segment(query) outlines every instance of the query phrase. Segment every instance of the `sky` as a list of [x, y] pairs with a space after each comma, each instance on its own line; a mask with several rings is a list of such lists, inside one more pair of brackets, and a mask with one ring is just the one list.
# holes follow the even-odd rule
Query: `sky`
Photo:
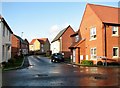
[[79, 28], [84, 11], [87, 3], [103, 5], [118, 7], [118, 2], [114, 0], [115, 1], [107, 2], [84, 2], [86, 1], [78, 2], [41, 2], [37, 2], [39, 1], [33, 2], [21, 2], [19, 1], [19, 2], [11, 1], [13, 2], [5, 1], [7, 2], [3, 1], [4, 2], [0, 3], [0, 7], [3, 9], [0, 9], [0, 13], [5, 19], [12, 30], [14, 34], [15, 34], [23, 38], [23, 39], [27, 38], [30, 43], [32, 39], [37, 38], [48, 38], [50, 41], [50, 43], [59, 32], [60, 31], [70, 25], [75, 30], [73, 31], [77, 31]]

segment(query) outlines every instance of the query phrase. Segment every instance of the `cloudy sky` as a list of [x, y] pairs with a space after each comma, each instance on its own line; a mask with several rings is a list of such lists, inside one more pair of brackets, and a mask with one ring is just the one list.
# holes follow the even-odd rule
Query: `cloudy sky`
[[[63, 29], [69, 25], [71, 25], [75, 31], [77, 31], [79, 27], [83, 14], [85, 7], [87, 3], [97, 4], [111, 6], [118, 7], [118, 3], [117, 1], [105, 2], [69, 2], [33, 2], [10, 2], [6, 1], [8, 2], [3, 2], [0, 5], [2, 7], [2, 11], [1, 13], [2, 15], [5, 19], [15, 34], [24, 37], [22, 38], [26, 38], [30, 41], [29, 42], [34, 38], [41, 38], [45, 37], [49, 38], [50, 41], [52, 41], [55, 36], [56, 36], [59, 31]], [[23, 31], [23, 35], [22, 33]]]

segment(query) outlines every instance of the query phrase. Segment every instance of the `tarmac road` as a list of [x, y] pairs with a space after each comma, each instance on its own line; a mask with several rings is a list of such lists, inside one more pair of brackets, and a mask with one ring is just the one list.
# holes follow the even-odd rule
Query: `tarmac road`
[[83, 88], [86, 86], [86, 87], [90, 87], [97, 86], [95, 87], [101, 86], [101, 87], [105, 86], [109, 86], [111, 88], [120, 88], [120, 68], [118, 67], [92, 67], [78, 66], [66, 63], [51, 63], [50, 59], [46, 58], [47, 57], [33, 56], [29, 56], [28, 59], [30, 65], [29, 67], [16, 70], [6, 71], [2, 73], [2, 86], [4, 87], [8, 86], [8, 87], [12, 86], [13, 87], [18, 86], [26, 88], [33, 86], [31, 87], [35, 87], [51, 86], [51, 87], [55, 86], [59, 87], [64, 86], [62, 87], [69, 86], [83, 86]]

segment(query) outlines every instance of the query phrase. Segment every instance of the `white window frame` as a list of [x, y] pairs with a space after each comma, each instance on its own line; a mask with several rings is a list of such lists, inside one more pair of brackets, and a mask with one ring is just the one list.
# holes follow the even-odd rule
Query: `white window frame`
[[79, 35], [76, 35], [75, 38], [75, 42], [78, 42], [79, 40]]
[[44, 52], [44, 49], [42, 47], [41, 51]]
[[43, 44], [41, 44], [42, 49], [43, 48]]
[[[112, 26], [112, 36], [118, 36], [118, 26]], [[117, 32], [115, 33], [117, 34], [113, 34], [113, 31]]]
[[91, 27], [90, 30], [90, 40], [96, 40], [96, 36], [97, 38], [96, 33], [96, 27]]
[[[95, 47], [93, 48], [91, 48], [90, 51], [91, 60], [92, 59], [97, 59], [97, 48]], [[96, 48], [96, 52], [95, 54], [95, 50]], [[93, 52], [91, 52], [92, 51], [93, 49]]]
[[[119, 57], [119, 47], [113, 47], [112, 51], [112, 54], [113, 58], [118, 58]], [[113, 53], [114, 53], [113, 49], [116, 48], [118, 49], [117, 52], [117, 56], [114, 56]]]

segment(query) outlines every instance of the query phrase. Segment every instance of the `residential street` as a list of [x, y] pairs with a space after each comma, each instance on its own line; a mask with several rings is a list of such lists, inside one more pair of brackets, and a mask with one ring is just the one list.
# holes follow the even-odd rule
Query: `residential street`
[[45, 57], [35, 56], [37, 57], [29, 56], [28, 58], [30, 65], [28, 68], [19, 69], [17, 70], [7, 71], [3, 72], [3, 82], [3, 86], [24, 86], [24, 88], [30, 86], [117, 86], [112, 88], [117, 88], [118, 84], [120, 87], [120, 74], [119, 67], [86, 67], [80, 66], [80, 67], [75, 65], [64, 63], [51, 63], [50, 60]]

